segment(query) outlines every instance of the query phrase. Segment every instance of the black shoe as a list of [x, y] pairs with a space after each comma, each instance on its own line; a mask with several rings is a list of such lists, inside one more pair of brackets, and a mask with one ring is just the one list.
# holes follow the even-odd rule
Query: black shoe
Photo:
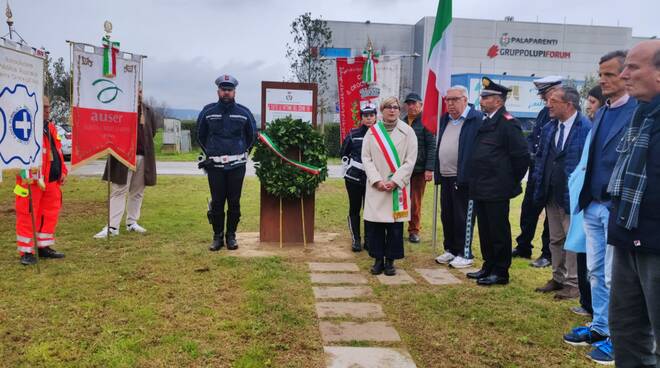
[[482, 269], [480, 271], [467, 273], [466, 276], [471, 279], [480, 279], [484, 277], [488, 276], [489, 273], [486, 270]]
[[37, 260], [35, 256], [31, 253], [25, 253], [25, 254], [21, 256], [20, 261], [21, 264], [26, 266], [29, 265], [33, 265], [37, 263]]
[[538, 259], [530, 263], [531, 266], [537, 268], [542, 268], [547, 267], [551, 265], [551, 261], [547, 258], [544, 256], [540, 256]]
[[396, 275], [396, 270], [394, 267], [393, 262], [395, 262], [391, 259], [387, 258], [385, 259], [384, 270], [384, 274], [387, 276], [392, 276]]
[[410, 234], [409, 237], [409, 242], [414, 243], [420, 243], [421, 239], [419, 235], [417, 234]]
[[236, 234], [234, 233], [227, 233], [226, 236], [227, 249], [230, 250], [234, 250], [238, 249], [238, 244], [236, 240]]
[[490, 275], [485, 277], [483, 277], [478, 279], [477, 282], [478, 285], [486, 286], [497, 285], [495, 284], [505, 285], [509, 283], [509, 278], [507, 277], [500, 276], [493, 274]]
[[221, 233], [219, 234], [215, 234], [213, 240], [212, 244], [209, 248], [210, 251], [219, 251], [224, 245], [224, 235], [225, 234]]
[[370, 272], [374, 275], [378, 275], [382, 273], [384, 268], [383, 259], [381, 258], [376, 258], [374, 264], [371, 269]]
[[353, 240], [352, 247], [353, 248], [351, 248], [353, 252], [360, 252], [362, 249], [361, 245], [359, 240]]
[[523, 250], [519, 248], [515, 248], [512, 252], [512, 257], [514, 258], [518, 257], [522, 258], [531, 259], [531, 251], [527, 250]]
[[53, 249], [49, 247], [44, 247], [46, 248], [39, 248], [38, 250], [38, 254], [40, 258], [49, 258], [56, 259], [63, 258], [66, 256], [62, 253], [58, 252]]

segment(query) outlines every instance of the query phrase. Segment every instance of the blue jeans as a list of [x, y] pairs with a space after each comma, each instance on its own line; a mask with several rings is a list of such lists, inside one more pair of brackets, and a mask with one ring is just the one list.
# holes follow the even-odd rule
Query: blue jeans
[[584, 211], [584, 229], [586, 237], [587, 262], [587, 266], [591, 288], [593, 316], [591, 328], [600, 334], [609, 336], [609, 321], [608, 316], [610, 293], [612, 262], [612, 257], [613, 251], [611, 246], [607, 244], [607, 231], [610, 212], [609, 209], [609, 203], [604, 203], [592, 201]]

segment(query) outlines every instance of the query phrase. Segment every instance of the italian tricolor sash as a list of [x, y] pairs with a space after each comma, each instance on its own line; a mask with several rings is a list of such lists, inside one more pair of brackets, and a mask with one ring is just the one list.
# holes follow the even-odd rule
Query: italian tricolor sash
[[322, 169], [313, 165], [297, 161], [286, 157], [284, 153], [271, 138], [266, 133], [262, 132], [258, 136], [259, 140], [285, 162], [303, 171], [313, 175], [319, 175]]
[[[383, 154], [391, 172], [388, 178], [389, 180], [392, 176], [401, 165], [400, 159], [398, 153], [394, 144], [382, 121], [380, 121], [376, 124], [372, 125], [370, 129], [380, 149]], [[401, 188], [396, 187], [392, 192], [393, 204], [393, 216], [395, 220], [401, 218], [407, 217], [409, 212], [409, 202], [407, 192], [405, 187]]]

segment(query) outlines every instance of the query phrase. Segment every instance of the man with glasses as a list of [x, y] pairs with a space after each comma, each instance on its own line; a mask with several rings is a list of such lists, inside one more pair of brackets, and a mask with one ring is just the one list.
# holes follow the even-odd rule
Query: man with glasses
[[[197, 119], [198, 135], [198, 141], [206, 157], [198, 166], [207, 172], [209, 185], [212, 198], [207, 215], [214, 232], [213, 241], [209, 250], [218, 251], [223, 247], [226, 239], [227, 249], [234, 250], [238, 248], [236, 237], [236, 232], [240, 217], [240, 197], [246, 169], [248, 154], [256, 139], [257, 132], [255, 119], [248, 108], [235, 102], [236, 87], [239, 83], [235, 78], [229, 75], [222, 75], [215, 80], [218, 90], [219, 101], [205, 106]], [[226, 235], [225, 232], [225, 202], [227, 203]]]
[[511, 261], [512, 243], [509, 219], [509, 200], [521, 193], [521, 182], [527, 170], [530, 160], [528, 147], [519, 122], [506, 110], [504, 106], [509, 89], [483, 77], [480, 104], [486, 115], [477, 133], [469, 161], [469, 197], [474, 201], [479, 227], [480, 244], [484, 263], [479, 271], [468, 273], [468, 277], [477, 280], [477, 284], [487, 286], [498, 284], [508, 284]]
[[412, 244], [420, 242], [422, 200], [427, 182], [433, 180], [433, 173], [435, 162], [435, 138], [433, 134], [425, 128], [422, 122], [422, 111], [423, 105], [421, 97], [416, 93], [410, 93], [405, 98], [405, 102], [407, 109], [407, 115], [405, 120], [414, 130], [417, 138], [418, 144], [417, 158], [411, 180], [411, 218], [408, 227], [409, 240]]
[[439, 124], [434, 175], [436, 185], [440, 185], [440, 203], [441, 219], [444, 237], [444, 253], [436, 258], [436, 262], [440, 264], [448, 264], [456, 268], [467, 268], [473, 264], [471, 249], [465, 245], [467, 211], [468, 205], [468, 169], [467, 165], [477, 132], [483, 120], [483, 113], [468, 104], [468, 90], [462, 86], [452, 86], [447, 92], [445, 99], [447, 106], [447, 113], [442, 116]]
[[557, 291], [553, 298], [559, 300], [575, 298], [579, 296], [577, 273], [577, 260], [576, 253], [564, 250], [564, 245], [570, 222], [570, 215], [568, 187], [568, 177], [575, 169], [580, 160], [585, 143], [591, 128], [591, 122], [580, 111], [580, 93], [573, 87], [559, 86], [549, 96], [547, 105], [552, 121], [544, 125], [536, 156], [536, 165], [533, 173], [534, 193], [534, 200], [537, 205], [544, 205], [549, 224], [550, 236], [550, 247], [552, 263], [552, 278], [543, 286], [536, 289], [537, 292], [549, 293]]

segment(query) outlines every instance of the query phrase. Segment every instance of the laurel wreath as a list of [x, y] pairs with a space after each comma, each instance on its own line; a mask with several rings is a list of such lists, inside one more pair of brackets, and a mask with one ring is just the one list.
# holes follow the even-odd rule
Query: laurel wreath
[[326, 179], [328, 174], [327, 165], [327, 152], [322, 135], [313, 129], [310, 124], [299, 119], [286, 118], [278, 119], [270, 123], [264, 131], [288, 157], [320, 168], [320, 174], [314, 175], [303, 171], [283, 161], [273, 151], [260, 141], [256, 145], [252, 161], [255, 161], [256, 173], [265, 190], [274, 196], [291, 199], [313, 194], [320, 184]]

